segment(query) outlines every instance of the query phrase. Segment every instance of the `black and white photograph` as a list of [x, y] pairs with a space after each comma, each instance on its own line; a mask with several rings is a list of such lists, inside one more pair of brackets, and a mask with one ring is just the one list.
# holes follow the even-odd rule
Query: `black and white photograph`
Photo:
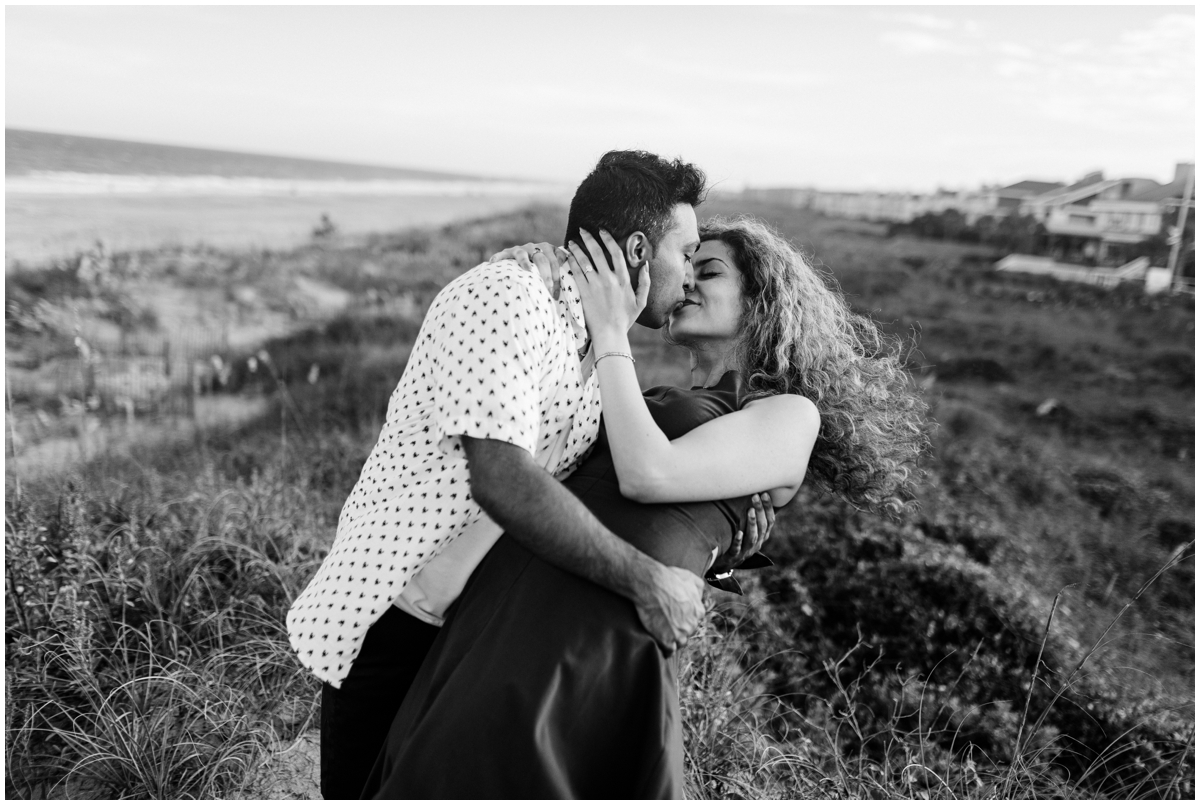
[[4, 769], [6, 799], [634, 799], [1192, 799], [1195, 795], [1195, 5], [9, 5], [5, 7]]

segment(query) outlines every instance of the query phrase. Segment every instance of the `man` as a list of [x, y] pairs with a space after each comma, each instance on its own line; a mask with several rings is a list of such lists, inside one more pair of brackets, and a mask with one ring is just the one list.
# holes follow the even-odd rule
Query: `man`
[[[441, 291], [427, 313], [407, 367], [391, 401], [382, 433], [341, 513], [334, 545], [318, 572], [288, 613], [289, 636], [303, 663], [322, 679], [321, 788], [325, 798], [358, 798], [395, 714], [447, 612], [474, 568], [504, 531], [541, 558], [632, 600], [646, 629], [669, 651], [686, 642], [703, 615], [702, 582], [688, 571], [662, 565], [615, 536], [555, 479], [573, 471], [597, 436], [601, 402], [573, 277], [563, 274], [558, 299], [551, 298], [538, 276], [509, 260], [470, 269]], [[609, 152], [580, 185], [570, 206], [567, 239], [579, 239], [579, 228], [609, 231], [623, 244], [633, 272], [649, 261], [652, 288], [639, 324], [660, 328], [692, 284], [690, 258], [699, 245], [695, 211], [704, 191], [704, 175], [695, 167], [642, 152]]]

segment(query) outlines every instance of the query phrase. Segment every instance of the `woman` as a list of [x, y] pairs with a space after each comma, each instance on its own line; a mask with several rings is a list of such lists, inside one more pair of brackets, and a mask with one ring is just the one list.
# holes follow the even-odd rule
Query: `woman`
[[[898, 510], [908, 483], [908, 466], [922, 448], [921, 403], [909, 390], [905, 373], [870, 322], [855, 315], [790, 245], [761, 222], [739, 219], [707, 223], [693, 259], [695, 285], [669, 319], [669, 336], [691, 350], [693, 389], [639, 389], [626, 333], [648, 296], [649, 271], [643, 264], [635, 294], [620, 246], [604, 232], [562, 252], [580, 288], [604, 405], [604, 430], [590, 458], [565, 482], [613, 532], [664, 563], [702, 574], [731, 543], [748, 495], [766, 488], [775, 506], [789, 502], [806, 475], [856, 504], [878, 510]], [[464, 590], [403, 703], [364, 794], [384, 798], [645, 798], [682, 796], [683, 761], [675, 655], [667, 656], [641, 626], [629, 601], [541, 561], [506, 535], [493, 547]]]

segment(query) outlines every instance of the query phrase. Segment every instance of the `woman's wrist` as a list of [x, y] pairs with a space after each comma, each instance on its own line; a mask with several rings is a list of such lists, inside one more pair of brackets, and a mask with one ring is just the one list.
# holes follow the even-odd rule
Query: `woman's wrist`
[[604, 328], [592, 333], [592, 346], [595, 353], [600, 354], [604, 352], [631, 352], [627, 333], [623, 331]]

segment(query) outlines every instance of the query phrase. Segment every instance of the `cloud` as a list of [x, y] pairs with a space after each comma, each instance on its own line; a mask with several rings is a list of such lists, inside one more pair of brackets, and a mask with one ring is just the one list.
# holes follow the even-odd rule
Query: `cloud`
[[992, 68], [1001, 79], [1027, 84], [1029, 76], [1038, 76], [1037, 99], [1033, 101], [1045, 117], [1058, 121], [1088, 124], [1123, 130], [1151, 131], [1155, 126], [1173, 125], [1194, 115], [1195, 60], [1194, 41], [1194, 19], [1189, 15], [1173, 13], [1160, 16], [1147, 23], [1104, 40], [1071, 40], [1036, 49], [1009, 42], [999, 42], [990, 49], [1002, 56]]
[[959, 54], [959, 55], [971, 53], [973, 49], [962, 44], [949, 39], [918, 31], [900, 30], [898, 31], [887, 31], [880, 35], [880, 41], [904, 53], [911, 55], [921, 55], [941, 53]]
[[971, 19], [959, 20], [928, 13], [910, 12], [876, 12], [869, 15], [869, 19], [930, 31], [951, 35], [957, 38], [966, 37], [977, 38], [983, 35], [984, 27], [976, 20]]
[[1087, 40], [1072, 40], [1056, 45], [1055, 51], [1066, 56], [1074, 56], [1082, 54], [1086, 52], [1093, 47], [1092, 43]]
[[902, 26], [882, 32], [879, 38], [881, 42], [904, 54], [913, 55], [945, 54], [966, 55], [977, 53], [975, 44], [968, 44], [968, 40], [980, 39], [984, 29], [976, 20], [956, 20], [946, 16], [921, 12], [876, 12], [871, 18]]
[[1013, 59], [1006, 59], [997, 63], [994, 68], [995, 73], [1004, 78], [1013, 78], [1035, 74], [1040, 72], [1037, 68], [1028, 61]]
[[824, 76], [814, 72], [791, 69], [785, 66], [777, 67], [741, 68], [728, 65], [714, 66], [699, 62], [682, 62], [678, 60], [646, 55], [639, 50], [627, 55], [626, 61], [641, 73], [652, 75], [666, 74], [686, 79], [689, 83], [726, 84], [744, 87], [782, 89], [812, 87], [826, 82]]
[[954, 20], [928, 13], [910, 12], [876, 11], [868, 15], [869, 19], [890, 23], [899, 23], [928, 30], [943, 31], [953, 31], [957, 26]]
[[1037, 54], [1033, 49], [1027, 46], [1012, 42], [1000, 42], [993, 45], [992, 49], [1008, 58], [1030, 60], [1035, 58]]
[[915, 26], [933, 30], [947, 31], [952, 30], [956, 27], [955, 22], [949, 19], [929, 14], [912, 13], [894, 14], [893, 19], [905, 22]]
[[1182, 45], [1194, 47], [1195, 35], [1195, 22], [1193, 16], [1181, 14], [1167, 14], [1155, 20], [1149, 27], [1122, 33], [1119, 44], [1113, 49], [1118, 53], [1129, 55], [1151, 54], [1158, 53], [1165, 49], [1175, 49]]
[[791, 88], [810, 87], [822, 83], [823, 77], [813, 73], [778, 70], [733, 69], [726, 67], [718, 68], [692, 64], [682, 73], [687, 77], [699, 80], [744, 85], [754, 85], [764, 87]]

